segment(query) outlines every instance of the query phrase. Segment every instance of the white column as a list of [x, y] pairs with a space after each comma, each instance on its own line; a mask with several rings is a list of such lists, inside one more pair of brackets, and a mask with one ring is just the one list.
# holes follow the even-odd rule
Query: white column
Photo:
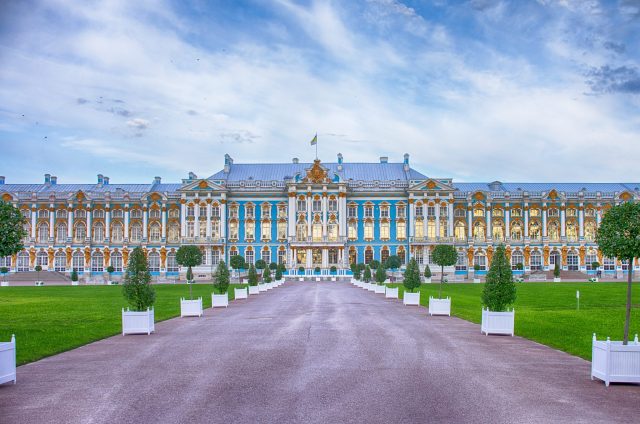
[[408, 216], [409, 226], [409, 237], [415, 237], [415, 202], [411, 202], [409, 205], [408, 211], [409, 217]]
[[525, 205], [524, 209], [523, 207], [524, 221], [524, 235], [525, 237], [529, 237], [529, 211], [526, 204]]
[[321, 267], [324, 268], [328, 268], [328, 250], [327, 248], [323, 248], [322, 251], [322, 263]]
[[435, 232], [436, 238], [440, 238], [440, 204], [438, 200], [435, 204]]
[[542, 223], [543, 229], [542, 233], [543, 237], [547, 237], [548, 236], [547, 227], [547, 221], [548, 211], [544, 204], [543, 206], [542, 213]]
[[166, 239], [167, 227], [167, 205], [163, 203], [162, 205], [161, 214], [161, 236], [164, 241]]
[[312, 270], [313, 269], [312, 250], [311, 248], [307, 248], [306, 251], [306, 264], [305, 269], [310, 270]]
[[492, 233], [492, 209], [491, 204], [487, 204], [485, 209], [486, 217], [486, 232], [487, 230], [486, 238], [488, 239], [492, 239], [493, 234]]
[[227, 219], [227, 206], [226, 199], [222, 198], [224, 199], [221, 199], [220, 214], [220, 237], [223, 239], [227, 238], [226, 237]]
[[106, 204], [105, 219], [105, 237], [110, 240], [110, 233], [111, 215], [111, 211], [110, 204]]
[[578, 212], [579, 222], [579, 235], [580, 239], [584, 238], [584, 207], [582, 206], [580, 206], [580, 208]]
[[510, 238], [510, 213], [509, 206], [508, 202], [505, 206], [505, 235], [504, 233], [505, 238]]
[[89, 204], [88, 206], [87, 204], [86, 215], [87, 229], [86, 234], [86, 236], [90, 241], [92, 237], [92, 209]]
[[128, 242], [129, 236], [129, 228], [130, 212], [129, 205], [127, 204], [125, 205], [124, 218], [124, 237]]
[[447, 219], [448, 229], [447, 236], [449, 237], [453, 237], [454, 235], [454, 212], [453, 203], [449, 202], [447, 206], [448, 214]]
[[67, 234], [67, 238], [70, 239], [73, 237], [73, 233], [74, 215], [72, 208], [72, 207], [71, 203], [68, 208], [68, 223]]
[[200, 236], [200, 219], [199, 221], [200, 213], [200, 205], [198, 200], [194, 205], [194, 222], [195, 220], [194, 229], [194, 235], [196, 238]]
[[346, 195], [342, 196], [339, 196], [338, 200], [340, 209], [339, 210], [339, 235], [343, 237], [347, 236], [347, 203]]
[[309, 196], [306, 198], [306, 202], [307, 224], [308, 228], [307, 232], [307, 236], [310, 238], [312, 235], [312, 223], [313, 217], [312, 210], [313, 196]]
[[148, 220], [149, 210], [147, 206], [145, 205], [143, 209], [143, 240], [147, 240], [148, 238]]
[[296, 197], [290, 195], [288, 198], [288, 214], [287, 218], [288, 230], [288, 236], [291, 237], [295, 235], [296, 216], [297, 216], [295, 208], [296, 208]]
[[180, 215], [181, 229], [181, 237], [186, 237], [186, 212], [187, 208], [185, 203], [181, 203]]
[[468, 238], [471, 239], [473, 238], [473, 230], [472, 226], [473, 222], [473, 212], [472, 208], [468, 205], [467, 212], [467, 216], [468, 224], [467, 222], [468, 230]]
[[322, 206], [322, 223], [323, 237], [327, 237], [327, 204], [328, 198], [324, 192], [323, 193], [323, 197], [321, 198]]
[[565, 207], [564, 204], [561, 208], [560, 214], [561, 220], [561, 237], [565, 237], [566, 235], [565, 223], [566, 219], [565, 218]]
[[[55, 211], [54, 206], [52, 203], [50, 207], [49, 218], [49, 238], [52, 239], [54, 238], [54, 233], [55, 215]], [[51, 264], [51, 269], [53, 269], [53, 264]]]
[[31, 238], [35, 239], [36, 235], [37, 215], [37, 211], [36, 204], [32, 204], [31, 215]]
[[206, 236], [210, 238], [212, 236], [211, 229], [211, 221], [212, 207], [211, 203], [207, 203], [206, 216]]
[[599, 208], [596, 211], [596, 219], [597, 227], [599, 227], [601, 222], [602, 217], [601, 210], [600, 211]]

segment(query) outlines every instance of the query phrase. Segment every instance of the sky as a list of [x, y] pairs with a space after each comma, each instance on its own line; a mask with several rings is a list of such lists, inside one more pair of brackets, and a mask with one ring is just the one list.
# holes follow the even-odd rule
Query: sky
[[142, 0], [84, 1], [59, 0], [31, 1], [3, 0], [0, 4], [0, 170], [7, 183], [39, 183], [46, 172], [58, 176], [58, 183], [92, 183], [99, 172], [110, 177], [112, 183], [149, 183], [158, 175], [166, 182], [179, 182], [191, 171], [204, 178], [222, 169], [226, 152], [238, 163], [312, 161], [316, 152], [309, 142], [317, 132], [319, 159], [334, 163], [339, 151], [347, 162], [377, 162], [382, 155], [397, 163], [409, 152], [411, 165], [429, 177], [452, 178], [456, 181], [565, 182], [640, 182], [640, 0], [534, 0], [404, 1], [394, 0], [326, 1], [305, 0], [187, 1]]

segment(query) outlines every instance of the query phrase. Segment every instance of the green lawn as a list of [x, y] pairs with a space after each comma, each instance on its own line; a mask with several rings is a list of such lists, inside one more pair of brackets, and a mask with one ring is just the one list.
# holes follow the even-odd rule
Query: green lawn
[[[515, 334], [590, 360], [592, 333], [596, 333], [599, 339], [609, 337], [613, 340], [622, 340], [625, 313], [626, 295], [626, 283], [518, 283], [517, 300], [515, 304]], [[443, 285], [443, 297], [450, 296], [452, 300], [452, 315], [477, 323], [481, 321], [481, 307], [480, 298], [483, 284], [467, 284], [453, 283]], [[630, 331], [631, 339], [635, 333], [640, 334], [640, 283], [634, 283], [632, 299], [633, 306]], [[426, 306], [430, 295], [437, 297], [439, 283], [421, 285], [421, 304]], [[576, 290], [580, 290], [580, 310], [576, 309]], [[400, 297], [404, 288], [400, 285]]]
[[[16, 335], [18, 364], [22, 364], [81, 346], [90, 342], [121, 333], [121, 308], [127, 306], [122, 294], [122, 286], [47, 286], [43, 287], [1, 287], [0, 292], [0, 341], [9, 341], [12, 333]], [[156, 293], [155, 316], [156, 322], [179, 316], [180, 312], [179, 297], [189, 298], [189, 291], [186, 283], [176, 285], [155, 285]], [[211, 284], [193, 284], [194, 299], [202, 295], [204, 308], [211, 307], [211, 295], [213, 288]], [[232, 284], [229, 289], [229, 299], [234, 299], [233, 288], [240, 285]]]

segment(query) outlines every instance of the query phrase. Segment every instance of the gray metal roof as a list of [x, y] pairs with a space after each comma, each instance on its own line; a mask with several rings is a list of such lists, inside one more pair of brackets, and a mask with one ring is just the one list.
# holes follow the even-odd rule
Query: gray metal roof
[[581, 191], [592, 192], [611, 192], [634, 191], [640, 184], [634, 183], [536, 183], [501, 183], [501, 188], [498, 190], [491, 190], [490, 183], [478, 182], [470, 182], [468, 183], [454, 183], [453, 186], [459, 190], [464, 192], [485, 191], [505, 191], [514, 192], [518, 191], [537, 192], [550, 191], [554, 189], [563, 192], [577, 192]]

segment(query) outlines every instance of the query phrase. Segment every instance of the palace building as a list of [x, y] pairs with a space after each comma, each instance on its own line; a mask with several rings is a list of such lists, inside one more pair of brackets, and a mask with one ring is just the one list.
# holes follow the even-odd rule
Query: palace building
[[408, 153], [402, 162], [390, 162], [383, 156], [378, 163], [346, 162], [339, 153], [336, 162], [300, 163], [295, 157], [291, 163], [237, 164], [226, 154], [223, 169], [204, 179], [191, 173], [180, 183], [163, 183], [158, 176], [149, 184], [111, 184], [108, 177], [99, 174], [94, 184], [63, 184], [47, 173], [42, 184], [9, 184], [0, 176], [0, 198], [19, 208], [26, 220], [25, 249], [12, 257], [0, 258], [0, 267], [5, 266], [13, 272], [29, 271], [39, 264], [45, 270], [69, 273], [74, 269], [86, 275], [104, 275], [109, 264], [120, 274], [132, 248], [140, 246], [145, 250], [152, 274], [162, 278], [180, 273], [174, 254], [182, 244], [198, 245], [203, 252], [203, 265], [195, 269], [200, 278], [209, 278], [217, 262], [239, 254], [252, 264], [258, 259], [285, 264], [290, 270], [319, 268], [326, 274], [333, 266], [342, 274], [355, 262], [383, 261], [393, 254], [406, 261], [412, 256], [422, 265], [429, 264], [432, 246], [444, 243], [454, 245], [459, 253], [456, 274], [481, 274], [487, 271], [496, 245], [503, 243], [515, 272], [546, 271], [559, 262], [563, 270], [589, 272], [596, 261], [604, 273], [622, 273], [628, 264], [602, 256], [595, 241], [596, 229], [606, 209], [618, 203], [640, 198], [639, 183], [468, 183], [429, 177], [411, 167]]

